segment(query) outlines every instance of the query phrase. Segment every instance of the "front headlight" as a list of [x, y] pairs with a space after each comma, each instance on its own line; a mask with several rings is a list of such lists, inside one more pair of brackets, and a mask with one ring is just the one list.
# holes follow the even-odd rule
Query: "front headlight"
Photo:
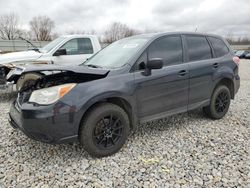
[[37, 90], [32, 92], [32, 93], [29, 99], [29, 102], [32, 102], [43, 105], [47, 105], [51, 104], [55, 102], [61, 98], [73, 88], [76, 84], [72, 83], [71, 84], [67, 84], [51, 87]]

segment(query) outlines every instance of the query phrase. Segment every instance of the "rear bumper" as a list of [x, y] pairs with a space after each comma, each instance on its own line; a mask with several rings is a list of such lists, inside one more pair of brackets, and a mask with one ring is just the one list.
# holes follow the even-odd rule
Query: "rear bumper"
[[29, 110], [21, 109], [16, 102], [13, 102], [10, 109], [9, 116], [9, 122], [12, 127], [20, 130], [27, 136], [32, 139], [46, 143], [56, 144], [57, 143], [69, 143], [78, 141], [78, 136], [77, 131], [79, 130], [74, 130], [75, 125], [73, 120], [71, 123], [68, 119], [69, 118], [66, 113], [64, 116], [52, 114], [49, 109], [47, 110], [35, 109]]

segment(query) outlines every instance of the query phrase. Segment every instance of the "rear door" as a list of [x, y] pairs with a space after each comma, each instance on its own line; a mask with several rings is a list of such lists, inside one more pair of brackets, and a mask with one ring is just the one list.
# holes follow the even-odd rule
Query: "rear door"
[[199, 106], [203, 104], [207, 104], [209, 103], [212, 87], [213, 87], [212, 78], [214, 70], [218, 68], [218, 63], [213, 59], [212, 50], [208, 41], [206, 37], [201, 35], [184, 35], [185, 47], [187, 54], [187, 63], [189, 67], [190, 84], [189, 95], [189, 102], [188, 109], [190, 110]]
[[65, 49], [67, 54], [65, 55], [57, 56], [53, 56], [53, 61], [55, 64], [64, 65], [78, 65], [83, 62], [88, 58], [93, 55], [94, 52], [91, 40], [90, 38], [76, 38], [70, 40], [60, 47], [59, 49]]
[[[150, 45], [147, 49], [142, 55], [137, 62], [137, 70], [134, 74], [135, 78], [138, 113], [139, 117], [141, 121], [145, 121], [155, 119], [178, 112], [183, 112], [187, 110], [188, 96], [188, 66], [185, 64], [183, 64], [183, 52], [182, 41], [181, 36], [177, 35], [167, 36], [157, 39], [153, 42]], [[148, 76], [144, 76], [142, 73], [148, 60], [153, 58], [162, 58], [164, 62], [164, 66], [162, 69], [152, 70], [152, 74]]]

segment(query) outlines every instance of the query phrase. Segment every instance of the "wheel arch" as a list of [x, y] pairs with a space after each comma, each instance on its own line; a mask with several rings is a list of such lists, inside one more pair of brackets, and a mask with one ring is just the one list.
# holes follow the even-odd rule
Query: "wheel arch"
[[113, 96], [105, 97], [98, 97], [90, 100], [86, 106], [85, 104], [85, 109], [82, 115], [81, 120], [79, 124], [78, 132], [78, 134], [81, 128], [81, 124], [83, 121], [83, 120], [87, 115], [89, 113], [93, 110], [92, 109], [103, 103], [111, 103], [116, 105], [122, 108], [127, 114], [129, 118], [131, 131], [132, 130], [135, 129], [137, 124], [138, 124], [138, 119], [135, 110], [135, 108], [129, 100], [123, 97], [119, 96], [111, 95]]
[[228, 77], [224, 77], [224, 78], [219, 79], [215, 85], [214, 90], [213, 88], [213, 93], [215, 89], [220, 85], [224, 85], [228, 87], [230, 92], [231, 98], [232, 99], [234, 99], [235, 95], [234, 90], [234, 83], [232, 79]]

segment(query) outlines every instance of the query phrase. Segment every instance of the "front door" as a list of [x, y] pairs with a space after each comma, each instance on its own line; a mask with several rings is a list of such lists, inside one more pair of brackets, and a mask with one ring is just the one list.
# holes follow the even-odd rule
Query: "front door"
[[[175, 35], [173, 36], [167, 36], [156, 39], [147, 49], [142, 55], [139, 59], [137, 63], [138, 69], [134, 74], [135, 78], [137, 101], [138, 110], [138, 114], [141, 121], [153, 120], [168, 115], [179, 112], [183, 112], [187, 110], [188, 98], [188, 66], [183, 63], [183, 54], [182, 41], [180, 35]], [[156, 70], [152, 70], [151, 75], [145, 77], [142, 73], [145, 67], [142, 65], [148, 60], [154, 58], [162, 58], [165, 66], [161, 69]]]
[[65, 55], [57, 56], [53, 56], [52, 60], [55, 64], [62, 65], [70, 65], [68, 66], [74, 65], [78, 65], [82, 63], [88, 58], [92, 56], [94, 52], [91, 40], [88, 38], [75, 38], [77, 39], [72, 39], [67, 42], [62, 46], [61, 45], [60, 49], [65, 49], [67, 54]]

